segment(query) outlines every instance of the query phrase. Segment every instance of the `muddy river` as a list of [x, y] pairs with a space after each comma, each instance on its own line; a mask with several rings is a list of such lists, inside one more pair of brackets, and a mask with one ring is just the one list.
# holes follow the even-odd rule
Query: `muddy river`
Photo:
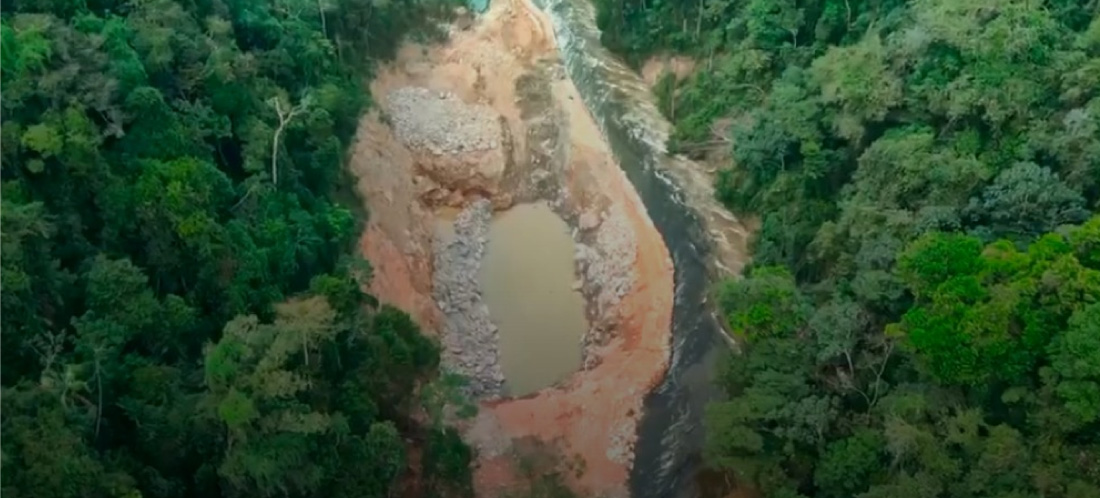
[[574, 288], [574, 243], [566, 223], [544, 203], [520, 204], [494, 217], [489, 230], [489, 240], [479, 276], [482, 292], [494, 323], [499, 327], [500, 358], [508, 395], [523, 396], [557, 383], [576, 370], [581, 362], [580, 341], [587, 327], [584, 312], [584, 299]]

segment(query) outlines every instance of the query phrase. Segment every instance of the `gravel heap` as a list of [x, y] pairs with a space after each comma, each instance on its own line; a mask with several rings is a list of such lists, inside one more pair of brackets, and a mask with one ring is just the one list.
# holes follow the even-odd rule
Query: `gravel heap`
[[[595, 240], [591, 245], [577, 244], [575, 258], [582, 263], [586, 280], [595, 284], [600, 289], [597, 299], [597, 311], [602, 316], [606, 316], [610, 309], [617, 305], [634, 284], [635, 278], [633, 267], [637, 250], [633, 231], [629, 225], [626, 215], [618, 205], [612, 205], [604, 214], [601, 221], [595, 227]], [[592, 225], [586, 220], [586, 225]]]
[[445, 245], [437, 238], [434, 253], [433, 297], [444, 315], [442, 340], [444, 365], [450, 370], [466, 377], [469, 382], [465, 394], [481, 399], [498, 397], [502, 391], [504, 379], [499, 360], [499, 331], [491, 321], [488, 306], [483, 302], [478, 281], [478, 274], [484, 254], [491, 215], [491, 202], [481, 198], [461, 212], [454, 222], [455, 235], [453, 240]]
[[496, 149], [500, 146], [501, 130], [497, 115], [490, 107], [483, 105], [468, 105], [452, 93], [436, 92], [420, 87], [403, 87], [392, 92], [387, 97], [386, 108], [397, 137], [408, 146], [429, 151], [437, 155]]

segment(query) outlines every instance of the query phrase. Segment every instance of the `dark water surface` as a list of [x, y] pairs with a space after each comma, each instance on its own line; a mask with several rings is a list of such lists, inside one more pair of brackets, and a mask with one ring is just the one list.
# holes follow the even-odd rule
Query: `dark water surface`
[[675, 270], [675, 300], [672, 322], [673, 351], [669, 370], [662, 384], [647, 397], [630, 482], [631, 495], [636, 498], [699, 497], [695, 477], [700, 467], [699, 453], [703, 443], [702, 408], [718, 394], [711, 379], [716, 358], [727, 348], [719, 333], [718, 325], [706, 303], [711, 280], [710, 242], [695, 211], [684, 205], [682, 191], [669, 180], [664, 172], [663, 135], [653, 133], [652, 116], [637, 112], [640, 92], [648, 91], [638, 75], [621, 64], [600, 45], [590, 0], [533, 0], [552, 17], [559, 50], [568, 73], [600, 127], [620, 165], [638, 193], [673, 258]]

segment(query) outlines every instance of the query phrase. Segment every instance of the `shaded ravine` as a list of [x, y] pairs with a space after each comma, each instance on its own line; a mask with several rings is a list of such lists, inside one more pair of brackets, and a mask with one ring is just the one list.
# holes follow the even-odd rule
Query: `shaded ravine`
[[608, 142], [618, 162], [639, 195], [672, 256], [675, 270], [675, 302], [673, 311], [672, 356], [664, 382], [646, 398], [644, 416], [639, 427], [630, 484], [633, 498], [662, 498], [699, 496], [693, 479], [699, 467], [699, 454], [703, 442], [702, 413], [704, 405], [717, 394], [710, 380], [715, 358], [727, 347], [716, 319], [707, 305], [708, 288], [719, 267], [730, 273], [738, 272], [743, 262], [721, 262], [714, 248], [725, 239], [712, 237], [717, 230], [713, 202], [700, 202], [700, 193], [687, 191], [672, 179], [674, 168], [686, 166], [683, 160], [668, 157], [663, 148], [668, 127], [654, 126], [659, 118], [649, 101], [638, 97], [648, 91], [640, 77], [619, 62], [601, 46], [590, 0], [533, 0], [553, 21], [555, 40], [567, 71]]

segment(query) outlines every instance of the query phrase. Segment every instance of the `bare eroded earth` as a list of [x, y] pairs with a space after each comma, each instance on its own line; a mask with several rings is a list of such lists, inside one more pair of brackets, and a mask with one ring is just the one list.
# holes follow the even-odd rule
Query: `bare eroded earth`
[[[433, 275], [438, 269], [433, 247], [437, 211], [469, 208], [477, 199], [488, 199], [498, 212], [518, 202], [544, 201], [571, 227], [577, 248], [575, 258], [590, 327], [585, 336], [583, 368], [559, 384], [518, 400], [485, 395], [480, 414], [465, 429], [467, 439], [478, 448], [481, 460], [475, 483], [480, 496], [498, 496], [516, 477], [513, 442], [535, 439], [557, 450], [562, 457], [583, 459], [583, 473], [571, 476], [573, 486], [586, 495], [624, 496], [643, 397], [659, 382], [668, 365], [674, 272], [669, 254], [635, 191], [615, 162], [570, 80], [564, 78], [547, 18], [525, 0], [501, 0], [466, 29], [454, 29], [448, 42], [437, 46], [406, 45], [397, 60], [382, 70], [371, 89], [382, 110], [363, 118], [350, 166], [370, 212], [370, 223], [360, 242], [364, 255], [374, 263], [375, 273], [370, 290], [380, 299], [409, 311], [429, 334], [463, 333], [453, 326], [454, 311], [444, 312], [433, 294]], [[443, 354], [453, 364], [471, 351]], [[454, 136], [437, 136], [442, 129], [455, 129]], [[440, 112], [438, 119], [420, 113]]]

